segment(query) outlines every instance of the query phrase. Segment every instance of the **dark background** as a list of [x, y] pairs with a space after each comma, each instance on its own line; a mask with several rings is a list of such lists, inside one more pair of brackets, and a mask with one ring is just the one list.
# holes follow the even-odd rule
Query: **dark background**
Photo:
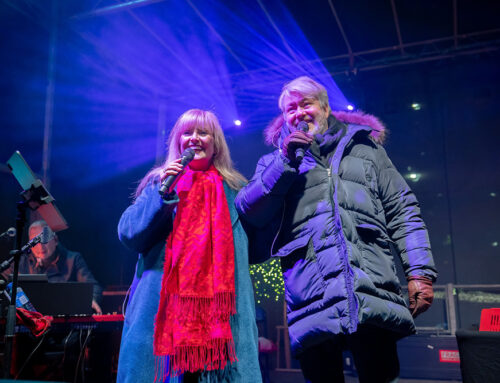
[[[187, 107], [213, 108], [220, 115], [237, 169], [250, 178], [258, 158], [272, 149], [263, 144], [262, 130], [278, 112], [277, 101], [282, 83], [308, 71], [310, 62], [320, 57], [321, 70], [313, 69], [315, 77], [333, 87], [328, 72], [342, 93], [329, 93], [334, 107], [348, 100], [358, 109], [380, 117], [390, 132], [385, 148], [401, 174], [419, 173], [418, 182], [409, 181], [420, 202], [428, 227], [439, 276], [438, 283], [499, 284], [500, 256], [500, 166], [498, 145], [500, 137], [499, 8], [494, 1], [453, 1], [395, 2], [402, 41], [399, 41], [390, 1], [332, 2], [352, 52], [362, 52], [349, 63], [348, 48], [327, 0], [267, 2], [253, 13], [236, 5], [226, 6], [217, 1], [195, 2], [187, 10], [174, 1], [152, 2], [130, 10], [77, 19], [71, 18], [117, 4], [109, 1], [50, 2], [0, 1], [1, 68], [0, 73], [0, 162], [5, 163], [15, 150], [20, 150], [34, 171], [41, 175], [50, 51], [52, 5], [57, 4], [57, 36], [54, 64], [54, 91], [51, 160], [49, 175], [50, 190], [71, 228], [58, 235], [67, 248], [82, 252], [102, 286], [128, 285], [132, 279], [136, 256], [120, 245], [115, 231], [121, 213], [128, 205], [137, 181], [155, 164], [159, 108], [165, 107], [167, 129]], [[20, 188], [4, 164], [0, 168], [0, 231], [14, 225]], [[203, 57], [193, 52], [190, 64], [174, 57], [177, 49], [195, 47], [193, 35], [209, 46], [210, 62], [222, 64], [205, 79], [181, 72], [191, 64], [195, 72], [206, 70]], [[165, 40], [170, 27], [176, 40], [163, 44], [167, 56], [157, 56], [139, 38], [138, 24], [126, 24], [139, 15], [150, 32]], [[266, 63], [266, 48], [257, 53], [248, 49], [262, 42], [249, 31], [259, 30], [261, 39], [268, 38], [279, 50], [285, 68], [269, 69], [280, 62], [275, 56]], [[239, 111], [244, 127], [235, 130], [227, 111]], [[179, 71], [191, 83], [167, 82]], [[0, 257], [6, 257], [11, 244], [1, 242]], [[240, 17], [232, 26], [225, 13]], [[227, 105], [213, 101], [227, 97], [233, 101]], [[307, 51], [301, 50], [296, 41], [309, 43]], [[279, 30], [288, 45], [277, 38]], [[422, 107], [415, 111], [411, 104], [419, 103]], [[162, 17], [172, 22], [160, 25]]]

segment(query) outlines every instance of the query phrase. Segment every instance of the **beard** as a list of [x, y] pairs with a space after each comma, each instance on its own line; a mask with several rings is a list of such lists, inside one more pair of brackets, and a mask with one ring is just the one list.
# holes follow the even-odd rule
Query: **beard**
[[[328, 128], [328, 115], [319, 114], [311, 121], [304, 121], [307, 122], [307, 123], [309, 128], [308, 133], [314, 135], [319, 134], [323, 134]], [[292, 132], [297, 130], [297, 125], [292, 125], [288, 122], [284, 122], [288, 128], [289, 132]]]
[[322, 134], [327, 130], [328, 126], [328, 122], [327, 117], [322, 114], [321, 114], [316, 117], [314, 121], [312, 122], [314, 126], [312, 130], [310, 130], [310, 133], [314, 135], [318, 134]]

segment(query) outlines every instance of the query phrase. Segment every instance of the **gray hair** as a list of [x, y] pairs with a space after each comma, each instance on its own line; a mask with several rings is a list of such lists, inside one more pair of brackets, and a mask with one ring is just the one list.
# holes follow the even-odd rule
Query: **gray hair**
[[321, 108], [326, 108], [330, 109], [329, 104], [328, 95], [325, 87], [312, 79], [306, 76], [301, 76], [289, 82], [283, 86], [281, 94], [279, 98], [279, 106], [282, 112], [284, 112], [284, 98], [293, 94], [298, 94], [305, 98], [311, 98], [316, 99], [319, 101]]
[[28, 231], [28, 232], [34, 227], [40, 227], [43, 229], [46, 227], [48, 231], [49, 235], [49, 239], [56, 237], [56, 234], [55, 233], [50, 227], [45, 220], [37, 220], [30, 224]]

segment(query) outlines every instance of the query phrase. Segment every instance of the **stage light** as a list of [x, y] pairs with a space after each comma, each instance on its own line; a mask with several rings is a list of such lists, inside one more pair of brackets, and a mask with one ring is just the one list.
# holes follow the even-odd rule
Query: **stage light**
[[492, 243], [493, 248], [494, 247], [498, 247], [498, 242], [496, 241]]
[[354, 110], [354, 106], [350, 104], [348, 106], [347, 104], [347, 108], [349, 111], [353, 111]]
[[411, 106], [413, 110], [417, 111], [421, 109], [421, 104], [419, 103], [412, 103]]
[[[161, 154], [167, 139], [157, 132], [165, 131], [165, 136], [180, 115], [188, 109], [197, 108], [215, 112], [222, 126], [227, 127], [240, 134], [253, 130], [260, 130], [277, 116], [277, 101], [283, 85], [293, 79], [306, 74], [321, 82], [327, 88], [333, 110], [346, 110], [348, 102], [287, 8], [281, 1], [261, 2], [226, 2], [217, 0], [213, 2], [157, 2], [133, 12], [116, 12], [111, 16], [74, 18], [67, 22], [72, 33], [61, 33], [57, 48], [68, 60], [64, 66], [58, 67], [56, 103], [64, 118], [54, 119], [52, 156], [67, 164], [55, 177], [84, 187], [106, 181], [119, 174], [154, 162], [157, 153]], [[78, 161], [84, 154], [88, 160], [76, 181], [70, 171], [82, 166]], [[34, 84], [41, 94], [45, 94], [46, 79], [42, 78]], [[242, 163], [246, 153], [233, 150], [234, 161]]]
[[408, 173], [406, 176], [406, 178], [414, 182], [418, 182], [420, 180], [421, 176], [421, 174], [420, 173], [416, 173], [412, 172], [413, 173]]
[[496, 197], [498, 195], [494, 192], [491, 192], [489, 195], [492, 197]]

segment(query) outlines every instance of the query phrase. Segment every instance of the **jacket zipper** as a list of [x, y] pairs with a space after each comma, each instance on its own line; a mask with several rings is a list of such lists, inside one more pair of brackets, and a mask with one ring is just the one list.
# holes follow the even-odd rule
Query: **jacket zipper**
[[338, 237], [340, 242], [341, 254], [345, 270], [344, 278], [345, 278], [346, 287], [348, 296], [347, 296], [349, 312], [349, 322], [351, 330], [355, 330], [357, 327], [357, 318], [354, 317], [355, 312], [357, 315], [357, 310], [355, 310], [355, 301], [353, 287], [353, 283], [354, 274], [349, 264], [348, 254], [348, 250], [342, 228], [341, 219], [340, 217], [339, 204], [335, 202], [338, 201], [338, 181], [335, 186], [333, 184], [331, 167], [328, 167], [327, 170], [329, 186], [329, 191], [330, 201], [334, 210], [334, 215], [337, 227]]

